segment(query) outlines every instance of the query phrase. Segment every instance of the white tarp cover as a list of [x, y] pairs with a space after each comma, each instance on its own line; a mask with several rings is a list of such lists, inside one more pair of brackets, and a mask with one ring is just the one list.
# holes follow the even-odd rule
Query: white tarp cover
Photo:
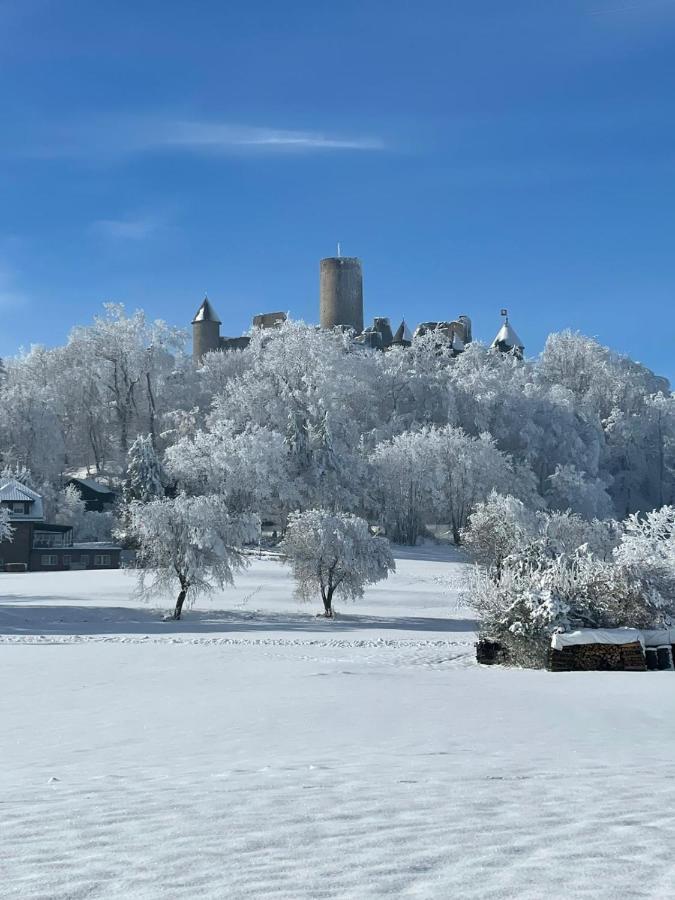
[[652, 647], [658, 647], [675, 643], [675, 629], [663, 628], [665, 629], [646, 630], [642, 630], [645, 646]]
[[615, 645], [633, 643], [639, 641], [644, 647], [644, 642], [641, 632], [632, 628], [622, 628], [618, 629], [582, 629], [569, 633], [553, 634], [551, 643], [552, 649], [561, 650], [567, 646], [597, 644]]

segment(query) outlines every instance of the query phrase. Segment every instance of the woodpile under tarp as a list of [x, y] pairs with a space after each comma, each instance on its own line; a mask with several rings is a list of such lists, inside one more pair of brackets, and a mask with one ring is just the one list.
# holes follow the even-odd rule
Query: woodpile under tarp
[[549, 669], [555, 672], [572, 671], [647, 671], [644, 640], [640, 631], [636, 629], [623, 628], [621, 629], [583, 629], [573, 632], [553, 635], [549, 655]]
[[652, 630], [643, 630], [642, 634], [645, 645], [646, 662], [648, 670], [674, 670], [673, 661], [675, 657], [675, 629], [664, 628]]

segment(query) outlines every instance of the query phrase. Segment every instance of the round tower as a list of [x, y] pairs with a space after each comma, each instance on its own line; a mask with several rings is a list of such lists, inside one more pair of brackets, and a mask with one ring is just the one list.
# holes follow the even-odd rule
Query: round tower
[[207, 353], [220, 349], [220, 321], [217, 314], [206, 296], [192, 321], [193, 335], [193, 359], [195, 363], [201, 363], [203, 356]]
[[325, 329], [332, 329], [337, 326], [347, 326], [353, 328], [359, 335], [363, 330], [363, 293], [361, 260], [353, 257], [333, 257], [320, 260], [320, 326]]

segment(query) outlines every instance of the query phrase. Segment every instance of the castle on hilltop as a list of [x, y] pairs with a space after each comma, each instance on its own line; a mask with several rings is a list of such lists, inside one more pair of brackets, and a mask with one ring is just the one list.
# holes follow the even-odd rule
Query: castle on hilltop
[[[454, 320], [419, 323], [412, 334], [404, 319], [394, 332], [388, 317], [374, 317], [372, 325], [364, 328], [362, 263], [359, 258], [338, 256], [320, 260], [320, 287], [319, 314], [320, 328], [327, 330], [338, 329], [352, 333], [354, 342], [371, 349], [385, 351], [395, 346], [409, 347], [414, 337], [430, 332], [439, 332], [448, 339], [455, 354], [460, 354], [472, 339], [472, 327], [470, 317], [461, 314]], [[250, 341], [250, 336], [226, 337], [220, 335], [221, 322], [209, 299], [205, 297], [192, 322], [193, 334], [193, 358], [198, 364], [208, 352], [244, 349]], [[495, 349], [522, 357], [525, 347], [509, 322], [506, 309], [502, 309], [503, 323], [491, 346]], [[285, 312], [269, 312], [253, 316], [252, 327], [265, 329], [278, 327], [287, 319]]]

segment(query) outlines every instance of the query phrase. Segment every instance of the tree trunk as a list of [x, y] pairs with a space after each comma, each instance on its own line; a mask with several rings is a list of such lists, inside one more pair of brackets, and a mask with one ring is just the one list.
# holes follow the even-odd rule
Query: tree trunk
[[326, 593], [322, 593], [322, 597], [324, 606], [325, 614], [324, 612], [325, 617], [331, 618], [333, 617], [332, 602], [332, 590], [330, 590]]
[[187, 593], [186, 589], [181, 589], [179, 594], [177, 600], [173, 617], [176, 620], [181, 620], [181, 615], [182, 609]]

